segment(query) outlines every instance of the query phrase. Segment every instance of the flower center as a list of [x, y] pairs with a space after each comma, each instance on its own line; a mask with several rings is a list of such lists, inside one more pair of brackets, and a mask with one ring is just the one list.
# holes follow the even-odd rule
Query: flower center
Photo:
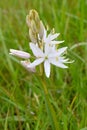
[[49, 59], [48, 58], [48, 56], [45, 56], [45, 60]]
[[56, 57], [56, 61], [58, 61], [58, 57]]

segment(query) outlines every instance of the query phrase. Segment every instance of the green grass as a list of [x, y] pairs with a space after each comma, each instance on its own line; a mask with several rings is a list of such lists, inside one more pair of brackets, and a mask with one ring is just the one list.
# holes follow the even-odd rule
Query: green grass
[[[0, 130], [53, 130], [57, 128], [54, 128], [55, 124], [53, 120], [53, 117], [58, 126], [57, 126], [59, 130], [87, 130], [87, 0], [31, 0], [9, 0], [7, 3], [7, 0], [1, 0], [0, 3]], [[45, 78], [42, 85], [42, 80], [40, 76], [28, 72], [19, 64], [17, 59], [9, 55], [9, 49], [11, 48], [18, 49], [22, 49], [31, 52], [28, 46], [29, 40], [28, 32], [28, 28], [26, 24], [26, 16], [30, 9], [36, 9], [45, 25], [49, 27], [50, 31], [53, 27], [55, 31], [61, 33], [59, 40], [66, 40], [61, 46], [67, 46], [69, 47], [68, 51], [68, 55], [71, 59], [76, 61], [72, 64], [69, 64], [69, 68], [64, 70], [53, 66], [52, 71], [51, 77], [48, 79]], [[49, 97], [43, 93], [43, 89], [44, 83], [47, 88], [49, 93]], [[49, 98], [50, 106], [47, 101], [45, 101]]]

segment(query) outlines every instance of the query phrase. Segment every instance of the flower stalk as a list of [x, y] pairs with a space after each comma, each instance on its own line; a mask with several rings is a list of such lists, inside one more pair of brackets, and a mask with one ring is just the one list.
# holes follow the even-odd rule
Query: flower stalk
[[49, 97], [50, 99], [48, 89], [45, 83], [45, 80], [43, 76], [42, 79], [41, 78], [43, 88], [42, 91], [44, 91], [45, 102], [46, 104], [47, 112], [49, 116], [51, 124], [53, 130], [59, 130], [59, 126], [58, 121], [56, 115], [56, 113], [53, 108], [52, 103], [51, 105], [50, 101]]

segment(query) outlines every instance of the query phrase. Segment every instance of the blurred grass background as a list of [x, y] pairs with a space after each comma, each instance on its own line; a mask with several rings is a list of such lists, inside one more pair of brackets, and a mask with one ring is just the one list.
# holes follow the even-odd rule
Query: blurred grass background
[[52, 73], [50, 78], [46, 80], [46, 85], [48, 88], [50, 96], [50, 101], [54, 108], [58, 120], [59, 126], [59, 130], [87, 130], [87, 0], [51, 0], [14, 0], [16, 1], [11, 0], [7, 1], [8, 0], [1, 0], [0, 3], [0, 130], [52, 130], [51, 124], [45, 108], [44, 98], [42, 94], [40, 79], [38, 75], [27, 72], [18, 62], [16, 58], [9, 56], [9, 48], [20, 49], [30, 52], [28, 42], [29, 44], [28, 28], [26, 24], [26, 16], [30, 9], [36, 9], [45, 25], [49, 27], [50, 31], [53, 27], [55, 31], [61, 33], [59, 40], [66, 40], [61, 46], [67, 46], [69, 47], [68, 51], [68, 55], [71, 59], [76, 61], [74, 63], [69, 65], [69, 69], [65, 70], [59, 69], [61, 68], [52, 67]]

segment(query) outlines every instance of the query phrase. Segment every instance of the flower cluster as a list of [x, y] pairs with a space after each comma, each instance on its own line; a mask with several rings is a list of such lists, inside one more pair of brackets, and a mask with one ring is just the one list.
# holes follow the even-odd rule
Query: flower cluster
[[70, 63], [68, 58], [66, 59], [64, 55], [67, 49], [67, 47], [57, 48], [57, 45], [64, 42], [65, 41], [59, 41], [55, 40], [59, 35], [59, 33], [55, 33], [51, 32], [51, 33], [47, 35], [47, 32], [42, 22], [39, 17], [37, 12], [35, 10], [31, 10], [29, 14], [28, 16], [27, 14], [26, 21], [29, 28], [29, 34], [31, 42], [29, 44], [31, 50], [32, 50], [34, 57], [35, 60], [32, 63], [30, 62], [31, 56], [29, 53], [22, 51], [18, 50], [10, 49], [10, 54], [13, 55], [17, 56], [26, 60], [22, 60], [21, 63], [27, 70], [34, 72], [36, 71], [36, 66], [40, 64], [42, 64], [44, 68], [44, 71], [46, 75], [46, 77], [49, 77], [50, 76], [51, 64], [52, 64], [58, 67], [63, 68], [67, 68], [67, 66], [63, 63]]

